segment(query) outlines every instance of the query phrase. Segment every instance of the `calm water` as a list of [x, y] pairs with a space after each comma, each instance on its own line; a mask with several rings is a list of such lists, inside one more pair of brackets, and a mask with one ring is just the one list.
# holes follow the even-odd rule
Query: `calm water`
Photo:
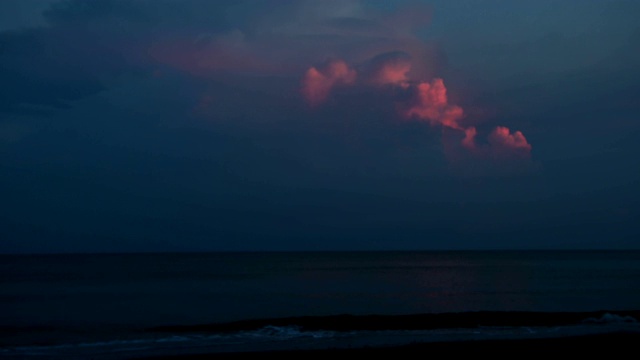
[[367, 252], [156, 254], [98, 255], [0, 256], [0, 326], [3, 334], [0, 346], [6, 349], [20, 345], [52, 345], [120, 339], [136, 330], [159, 325], [217, 323], [244, 319], [312, 315], [359, 314], [397, 314], [490, 311], [549, 311], [640, 310], [640, 251], [604, 252], [571, 252], [531, 251], [527, 252]]

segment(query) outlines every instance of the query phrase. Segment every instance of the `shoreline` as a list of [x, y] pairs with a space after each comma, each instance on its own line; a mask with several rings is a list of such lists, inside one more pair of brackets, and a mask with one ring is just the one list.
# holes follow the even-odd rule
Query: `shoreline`
[[[175, 360], [184, 358], [194, 360], [246, 357], [276, 356], [280, 358], [301, 358], [305, 356], [361, 356], [386, 355], [408, 357], [417, 354], [427, 355], [432, 352], [454, 354], [496, 354], [496, 352], [545, 354], [552, 350], [564, 350], [587, 355], [605, 349], [634, 351], [640, 342], [640, 329], [638, 323], [640, 311], [554, 312], [493, 312], [489, 311], [454, 313], [398, 315], [345, 315], [252, 320], [218, 324], [206, 324], [194, 326], [172, 326], [153, 329], [178, 334], [237, 331], [255, 329], [268, 325], [282, 327], [294, 326], [301, 331], [371, 332], [371, 336], [358, 338], [354, 341], [348, 338], [321, 342], [302, 340], [289, 343], [285, 348], [275, 343], [264, 343], [259, 346], [250, 348], [239, 346], [216, 350], [204, 348], [196, 349], [183, 348], [172, 354], [150, 354], [130, 359], [143, 360]], [[410, 337], [403, 335], [394, 338], [395, 331], [430, 331], [435, 329], [455, 332], [449, 337], [443, 334]], [[514, 329], [535, 329], [531, 332], [513, 332]], [[563, 329], [558, 331], [539, 331], [539, 329]], [[464, 334], [457, 333], [458, 328], [464, 330]]]
[[565, 312], [482, 311], [474, 312], [410, 314], [402, 315], [350, 315], [312, 316], [244, 320], [231, 322], [194, 325], [176, 325], [138, 329], [121, 338], [71, 343], [53, 343], [46, 345], [19, 345], [0, 348], [0, 358], [17, 359], [81, 359], [110, 360], [129, 359], [144, 360], [211, 359], [261, 356], [295, 357], [319, 355], [330, 356], [341, 354], [348, 356], [415, 354], [424, 354], [445, 352], [455, 354], [494, 354], [498, 352], [545, 354], [552, 350], [562, 349], [587, 355], [604, 349], [634, 351], [640, 342], [640, 310]]
[[602, 353], [614, 354], [636, 352], [640, 341], [640, 332], [628, 331], [621, 331], [611, 333], [534, 338], [468, 340], [456, 341], [418, 342], [404, 345], [384, 346], [369, 346], [342, 348], [277, 350], [257, 351], [245, 351], [180, 354], [153, 356], [130, 357], [129, 360], [172, 360], [185, 359], [192, 360], [250, 358], [261, 358], [274, 356], [280, 359], [285, 358], [294, 358], [298, 359], [310, 356], [396, 356], [406, 358], [418, 355], [428, 356], [435, 353], [478, 355], [484, 354], [493, 356], [518, 357], [524, 355], [551, 355], [558, 351], [567, 351], [572, 355]]
[[159, 326], [146, 329], [147, 332], [180, 334], [195, 333], [224, 333], [257, 330], [268, 326], [277, 327], [295, 327], [302, 331], [370, 331], [393, 330], [426, 330], [439, 329], [492, 327], [514, 327], [563, 326], [593, 324], [622, 323], [637, 323], [640, 319], [640, 310], [601, 310], [586, 312], [553, 312], [531, 311], [480, 311], [437, 313], [423, 313], [396, 315], [379, 315], [375, 314], [365, 315], [344, 314], [338, 315], [299, 316], [276, 318], [254, 319], [207, 324]]

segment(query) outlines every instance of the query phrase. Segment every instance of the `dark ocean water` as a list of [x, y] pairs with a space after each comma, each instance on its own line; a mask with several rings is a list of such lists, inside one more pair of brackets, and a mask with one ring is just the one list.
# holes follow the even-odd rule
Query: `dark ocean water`
[[[640, 251], [484, 251], [480, 252], [359, 252], [271, 253], [146, 254], [0, 256], [0, 357], [57, 358], [113, 358], [201, 349], [227, 351], [272, 348], [330, 346], [422, 340], [456, 339], [483, 336], [547, 335], [551, 332], [575, 332], [637, 327], [635, 319], [624, 314], [640, 310]], [[570, 327], [490, 326], [470, 329], [445, 326], [439, 329], [387, 329], [343, 331], [329, 327], [309, 330], [296, 323], [280, 325], [266, 321], [256, 328], [247, 327], [222, 332], [184, 327], [154, 331], [158, 326], [218, 324], [251, 319], [277, 319], [296, 316], [443, 314], [480, 312], [549, 312], [556, 313], [606, 311], [604, 315]]]

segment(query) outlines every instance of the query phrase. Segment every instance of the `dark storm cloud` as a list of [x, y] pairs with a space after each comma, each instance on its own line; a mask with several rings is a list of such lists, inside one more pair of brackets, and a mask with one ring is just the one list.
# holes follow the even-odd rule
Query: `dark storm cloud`
[[[402, 14], [384, 15], [370, 13], [354, 1], [329, 1], [320, 3], [313, 1], [283, 1], [274, 6], [263, 1], [189, 1], [161, 0], [157, 1], [105, 0], [56, 2], [42, 14], [48, 25], [36, 29], [5, 32], [0, 39], [2, 71], [8, 89], [0, 98], [2, 109], [16, 111], [29, 104], [63, 107], [67, 102], [104, 90], [112, 78], [122, 74], [151, 71], [160, 66], [168, 66], [198, 76], [211, 76], [217, 72], [256, 73], [261, 74], [292, 73], [310, 64], [338, 54], [352, 58], [364, 59], [386, 49], [417, 47], [418, 42], [412, 34], [395, 28], [403, 19]], [[411, 17], [406, 16], [406, 22], [411, 23]]]
[[[0, 33], [0, 75], [4, 85], [0, 97], [0, 233], [0, 251], [54, 251], [450, 248], [633, 247], [638, 215], [638, 151], [637, 62], [638, 27], [632, 24], [635, 2], [586, 0], [582, 7], [562, 2], [434, 1], [427, 6], [408, 1], [320, 1], [97, 0], [91, 1], [60, 1]], [[304, 101], [304, 79], [312, 79], [309, 92], [322, 97], [315, 107]], [[464, 109], [452, 118], [443, 117], [446, 109]], [[402, 116], [415, 107], [412, 120]]]
[[[145, 1], [99, 1], [63, 1], [54, 3], [43, 14], [47, 26], [30, 29], [22, 29], [5, 32], [0, 36], [2, 76], [7, 86], [0, 99], [0, 105], [5, 110], [15, 111], [28, 110], [30, 105], [42, 105], [56, 108], [67, 107], [71, 101], [95, 94], [107, 88], [115, 77], [126, 73], [147, 72], [153, 69], [154, 64], [147, 52], [155, 38], [161, 38], [181, 25], [177, 13], [173, 19], [166, 16], [177, 3], [157, 1], [157, 5]], [[224, 30], [229, 27], [211, 16], [209, 28]], [[192, 13], [183, 21], [198, 29], [198, 18]], [[205, 21], [200, 19], [200, 26]]]

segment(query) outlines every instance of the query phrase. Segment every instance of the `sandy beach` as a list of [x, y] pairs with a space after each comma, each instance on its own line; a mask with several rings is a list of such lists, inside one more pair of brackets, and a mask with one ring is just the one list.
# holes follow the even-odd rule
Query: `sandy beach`
[[311, 356], [334, 357], [349, 357], [392, 356], [400, 359], [418, 357], [427, 357], [434, 354], [461, 355], [470, 355], [475, 356], [488, 355], [494, 358], [514, 358], [533, 355], [539, 356], [544, 355], [551, 356], [560, 355], [567, 356], [606, 354], [612, 358], [618, 358], [630, 356], [637, 352], [637, 347], [640, 342], [640, 333], [634, 332], [619, 332], [604, 334], [535, 339], [488, 340], [417, 343], [400, 346], [366, 347], [359, 348], [312, 350], [262, 351], [246, 351], [219, 353], [164, 356], [133, 358], [141, 360], [168, 360], [187, 359], [192, 360], [207, 359], [256, 358], [274, 357], [280, 359], [298, 359]]
[[[575, 355], [607, 354], [616, 356], [634, 352], [640, 341], [640, 331], [637, 325], [638, 311], [631, 311], [614, 313], [600, 311], [576, 313], [509, 312], [482, 312], [435, 314], [420, 314], [397, 316], [382, 316], [378, 315], [362, 316], [345, 315], [324, 317], [298, 317], [279, 319], [245, 321], [223, 324], [214, 324], [191, 327], [172, 327], [156, 330], [168, 330], [174, 333], [181, 333], [217, 331], [232, 331], [262, 327], [268, 324], [284, 327], [293, 325], [307, 330], [364, 331], [376, 335], [359, 336], [357, 341], [337, 337], [322, 343], [303, 339], [289, 343], [286, 348], [274, 343], [263, 343], [256, 347], [239, 346], [213, 350], [202, 348], [184, 348], [169, 354], [146, 355], [135, 358], [140, 360], [211, 359], [246, 357], [254, 358], [272, 356], [279, 358], [303, 358], [309, 356], [399, 356], [403, 358], [433, 354], [487, 355], [503, 358], [525, 355], [546, 355], [560, 352]], [[404, 332], [384, 332], [391, 329], [395, 330], [424, 329], [451, 329], [453, 337], [416, 337], [412, 339], [403, 335], [393, 338]], [[466, 329], [463, 337], [460, 329]], [[501, 333], [499, 329], [510, 329]]]

